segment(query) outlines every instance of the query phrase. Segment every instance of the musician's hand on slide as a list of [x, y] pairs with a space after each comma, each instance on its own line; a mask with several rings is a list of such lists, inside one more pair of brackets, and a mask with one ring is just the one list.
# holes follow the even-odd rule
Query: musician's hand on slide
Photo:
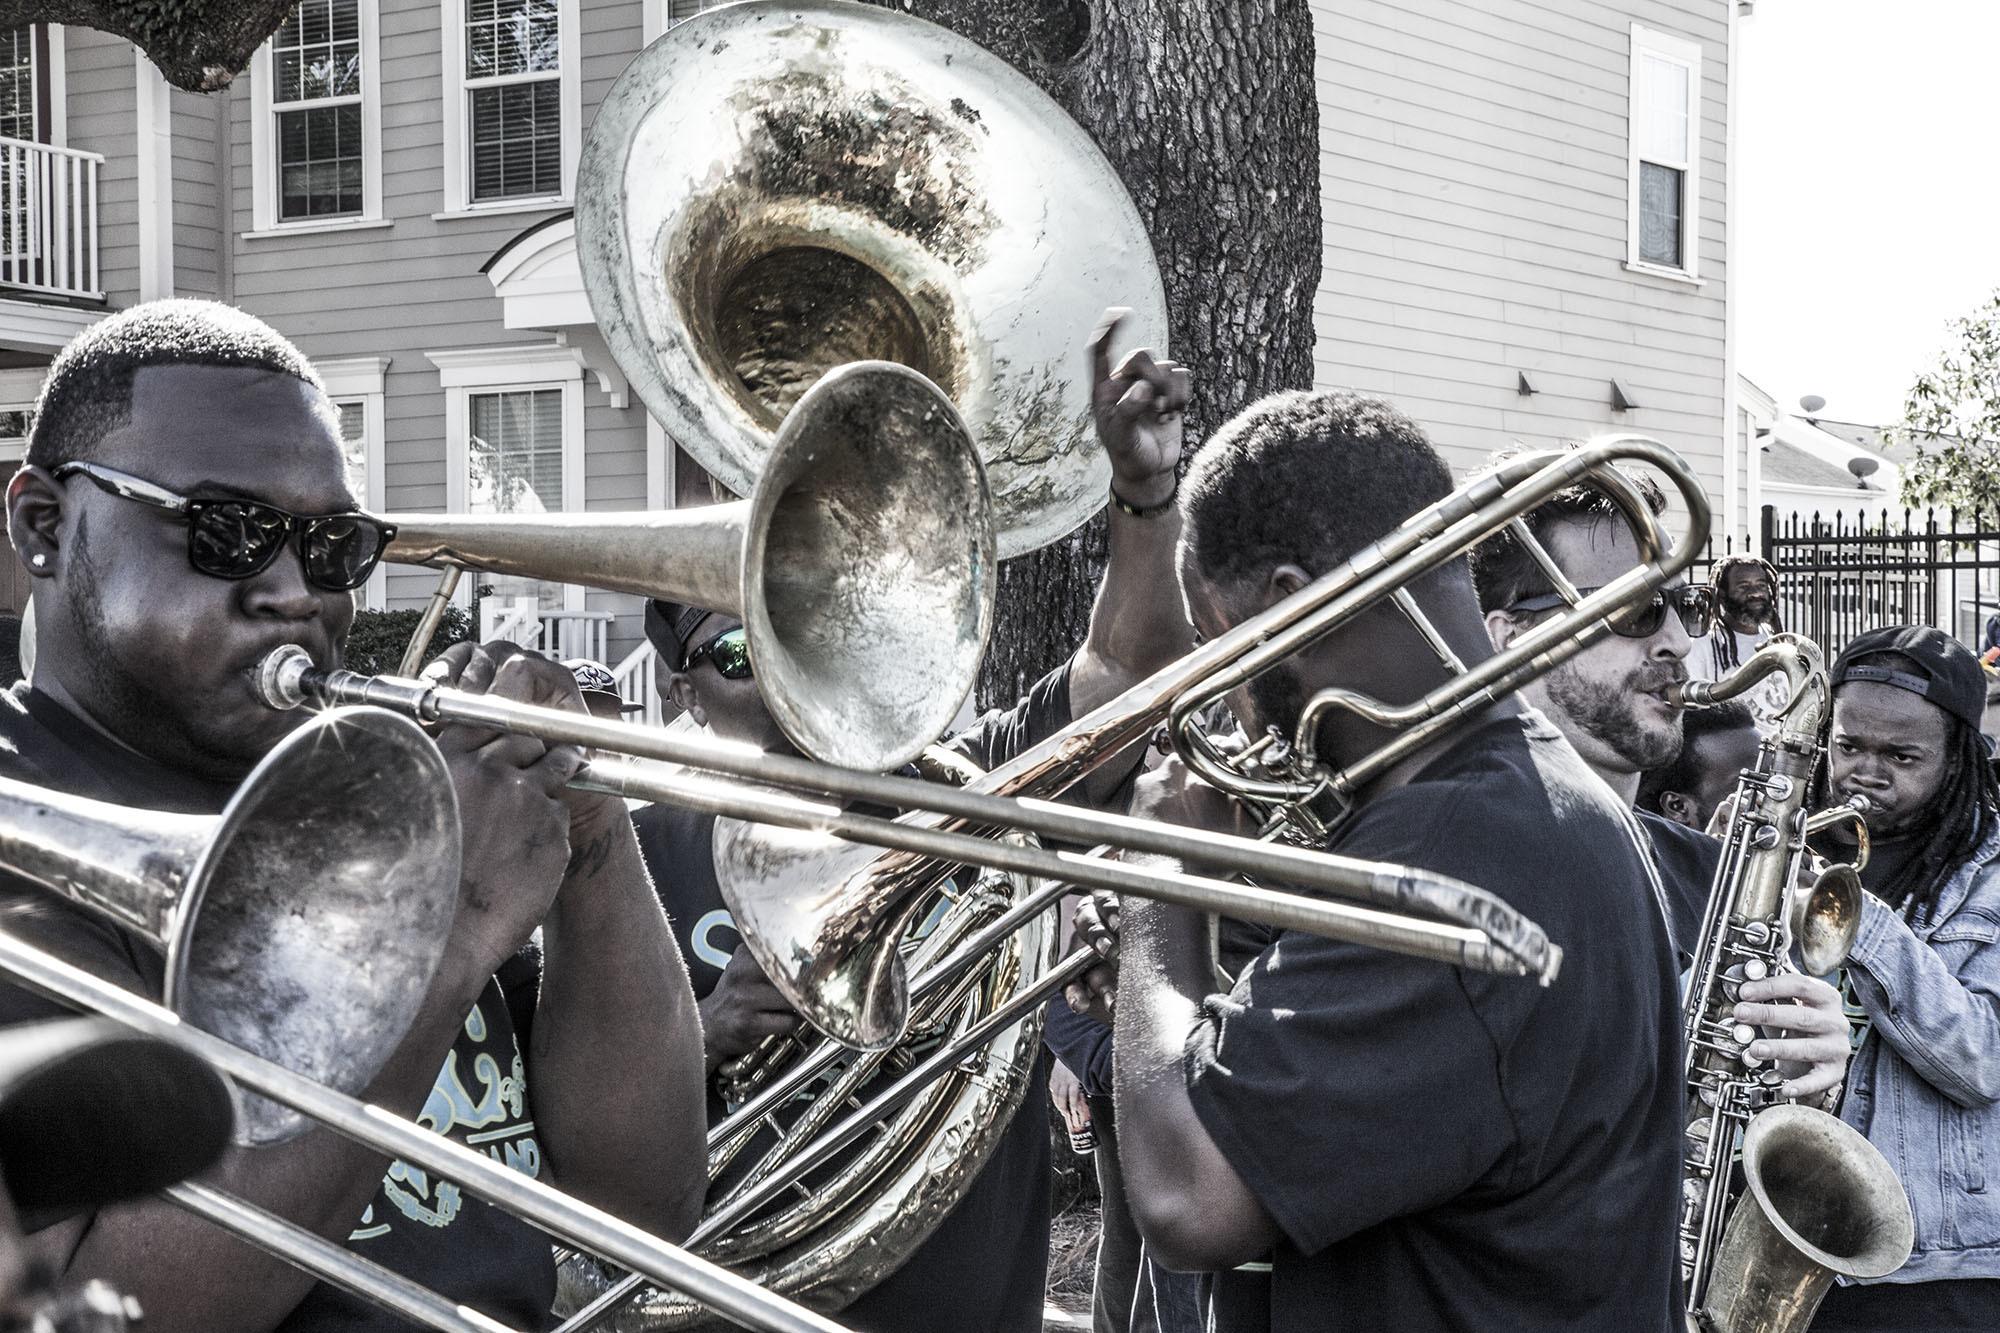
[[787, 1034], [797, 1029], [801, 1020], [766, 976], [747, 947], [737, 947], [712, 992], [699, 1002], [707, 1067], [711, 1073], [722, 1063], [751, 1052], [767, 1037]]
[[[520, 948], [548, 912], [564, 876], [570, 854], [571, 808], [564, 798], [564, 785], [581, 768], [582, 757], [572, 746], [551, 747], [534, 738], [453, 723], [439, 730], [436, 741], [454, 781], [464, 831], [459, 909], [453, 928], [453, 945], [469, 952], [469, 961], [487, 971]], [[514, 645], [456, 644], [426, 669], [424, 676], [467, 690], [532, 703], [546, 703], [552, 690], [533, 663], [547, 661], [522, 654]]]
[[1103, 890], [1094, 890], [1078, 904], [1073, 917], [1071, 949], [1087, 946], [1095, 951], [1103, 961], [1094, 965], [1079, 978], [1067, 984], [1064, 990], [1065, 998], [1073, 1011], [1109, 1025], [1113, 1022], [1117, 974], [1119, 908], [1116, 894]]
[[1113, 338], [1128, 309], [1107, 309], [1088, 344], [1093, 388], [1092, 411], [1098, 437], [1112, 464], [1114, 492], [1128, 504], [1145, 509], [1164, 503], [1173, 492], [1183, 441], [1183, 414], [1192, 392], [1189, 371], [1171, 360], [1156, 360], [1146, 348], [1133, 351], [1114, 370], [1109, 362]]
[[[589, 714], [571, 673], [564, 665], [505, 640], [481, 645], [455, 645], [425, 669], [425, 678], [436, 678], [441, 668], [448, 671], [454, 655], [464, 651], [464, 662], [455, 679], [457, 686], [475, 692], [493, 692], [541, 707], [566, 710], [587, 718]], [[613, 795], [564, 789], [563, 796], [572, 814], [571, 843], [579, 846], [628, 818], [623, 801]], [[510, 677], [507, 691], [493, 685], [501, 668], [520, 674]], [[551, 747], [581, 758], [575, 746]]]
[[1734, 1012], [1736, 1021], [1785, 1033], [1778, 1037], [1761, 1036], [1749, 1045], [1748, 1054], [1755, 1058], [1774, 1061], [1787, 1080], [1780, 1089], [1783, 1097], [1800, 1100], [1816, 1097], [1842, 1083], [1850, 1053], [1849, 1026], [1837, 991], [1824, 980], [1786, 972], [1772, 978], [1744, 983]]

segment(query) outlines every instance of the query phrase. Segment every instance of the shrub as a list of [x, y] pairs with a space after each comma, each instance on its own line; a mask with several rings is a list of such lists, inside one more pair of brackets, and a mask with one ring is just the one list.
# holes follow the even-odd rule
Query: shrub
[[[370, 675], [394, 672], [421, 617], [419, 610], [374, 611], [358, 611], [347, 642], [344, 663], [348, 669]], [[453, 644], [472, 637], [473, 625], [470, 615], [461, 607], [449, 607], [423, 659], [428, 662]]]

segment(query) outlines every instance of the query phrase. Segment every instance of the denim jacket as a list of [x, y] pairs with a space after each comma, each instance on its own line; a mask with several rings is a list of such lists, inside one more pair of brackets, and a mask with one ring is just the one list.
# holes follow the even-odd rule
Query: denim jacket
[[1915, 927], [1870, 894], [1848, 965], [1857, 994], [1873, 1025], [1854, 1061], [1841, 1114], [1884, 1154], [1905, 1186], [1915, 1218], [1915, 1247], [1908, 1264], [1885, 1281], [1898, 1283], [2000, 1277], [2000, 827], [1996, 827], [1941, 891], [1935, 915]]

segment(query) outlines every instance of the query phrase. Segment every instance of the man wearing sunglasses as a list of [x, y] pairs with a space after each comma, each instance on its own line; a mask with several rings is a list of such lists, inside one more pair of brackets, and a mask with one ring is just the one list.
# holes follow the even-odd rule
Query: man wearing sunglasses
[[[1666, 767], [1680, 754], [1685, 740], [1682, 712], [1669, 693], [1687, 679], [1690, 644], [1709, 631], [1713, 612], [1705, 590], [1683, 584], [1666, 589], [1614, 625], [1615, 631], [1524, 688], [1521, 696], [1549, 717], [1591, 769], [1629, 806], [1637, 800], [1642, 773]], [[1789, 975], [1744, 985], [1743, 1021], [1775, 1004], [1780, 1019], [1763, 1024], [1786, 1034], [1752, 1046], [1753, 1055], [1778, 1060], [1787, 1077], [1783, 1095], [1801, 1100], [1825, 1094], [1844, 1076], [1849, 1047], [1837, 990], [1817, 978]], [[1579, 486], [1561, 493], [1527, 516], [1528, 526], [1580, 593], [1592, 592], [1639, 563], [1630, 530], [1603, 492]], [[1691, 956], [1720, 857], [1720, 840], [1653, 812], [1634, 811], [1660, 874], [1663, 904], [1684, 965]], [[1496, 651], [1556, 613], [1565, 604], [1526, 550], [1507, 533], [1475, 549], [1472, 562], [1475, 585]], [[1664, 511], [1665, 498], [1648, 478], [1634, 478], [1656, 514]]]
[[[134, 807], [216, 812], [242, 776], [305, 715], [266, 709], [251, 688], [256, 663], [278, 645], [301, 644], [321, 666], [337, 665], [354, 615], [353, 593], [378, 562], [389, 531], [350, 495], [336, 421], [313, 370], [290, 343], [253, 318], [214, 303], [170, 300], [112, 315], [72, 342], [50, 368], [23, 468], [8, 487], [10, 537], [32, 580], [40, 643], [32, 683], [0, 696], [0, 773]], [[681, 1235], [698, 1215], [705, 1187], [698, 1017], [682, 963], [650, 887], [622, 804], [566, 791], [580, 757], [531, 739], [448, 725], [437, 734], [466, 827], [461, 894], [442, 962], [409, 1032], [365, 1097], [652, 1230]], [[227, 1153], [210, 1181], [518, 1328], [545, 1328], [555, 1279], [546, 1239], [523, 1223], [419, 1172], [317, 1128], [283, 1145]], [[204, 1333], [404, 1329], [403, 1324], [160, 1202], [104, 1210], [37, 1234], [37, 1252], [57, 1273], [105, 1278], [142, 1301], [150, 1327]], [[0, 885], [9, 928], [120, 985], [158, 997], [163, 966], [149, 944], [11, 881]], [[466, 690], [581, 709], [567, 670], [504, 646], [456, 645], [434, 669]], [[540, 927], [546, 967], [509, 996], [494, 976]], [[41, 1016], [51, 1008], [14, 987], [0, 987], [0, 1024]]]
[[[1180, 524], [1173, 502], [1188, 378], [1186, 370], [1137, 350], [1113, 370], [1109, 351], [1121, 312], [1110, 312], [1089, 347], [1098, 434], [1114, 473], [1108, 507], [1110, 557], [1082, 648], [1066, 664], [1034, 684], [1016, 708], [987, 714], [948, 744], [989, 769], [1100, 705], [1191, 648], [1191, 631], [1172, 592], [1170, 563]], [[1042, 1324], [1047, 1259], [1050, 1171], [1045, 1075], [1038, 1067], [1019, 1112], [964, 1197], [901, 1267], [837, 1314], [840, 1322], [865, 1333], [926, 1332], [945, 1323], [961, 1333], [1037, 1333]], [[686, 954], [702, 1010], [710, 1072], [800, 1022], [741, 942], [715, 880], [711, 851], [714, 819], [657, 805], [634, 816], [650, 868]], [[649, 605], [646, 631], [658, 650], [662, 691], [693, 720], [720, 737], [784, 754], [793, 750], [758, 693], [755, 668], [739, 621], [720, 613], [656, 602]], [[1092, 802], [1108, 801], [1137, 761], [1106, 764], [1082, 796]]]

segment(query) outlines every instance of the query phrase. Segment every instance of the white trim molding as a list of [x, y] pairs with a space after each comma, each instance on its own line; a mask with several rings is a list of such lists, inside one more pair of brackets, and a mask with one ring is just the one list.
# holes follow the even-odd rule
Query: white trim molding
[[0, 346], [26, 351], [56, 353], [79, 333], [106, 316], [107, 310], [30, 301], [0, 299]]
[[[383, 355], [321, 360], [314, 363], [329, 399], [337, 403], [358, 401], [363, 405], [364, 493], [357, 497], [365, 511], [381, 514], [386, 506], [385, 458], [385, 373], [392, 359]], [[365, 586], [363, 604], [378, 609], [386, 606], [386, 570], [379, 565]]]
[[137, 199], [139, 264], [138, 292], [141, 302], [173, 296], [174, 290], [173, 176], [170, 89], [163, 76], [141, 49], [135, 48]]
[[[500, 198], [482, 203], [472, 200], [470, 136], [470, 89], [465, 71], [466, 0], [440, 0], [441, 50], [443, 85], [443, 209], [432, 217], [440, 219], [569, 206], [573, 198], [582, 137], [580, 0], [556, 0], [558, 24], [558, 69], [561, 146], [560, 187], [556, 195]], [[480, 80], [482, 86], [494, 80]]]
[[[1631, 26], [1630, 69], [1628, 87], [1628, 215], [1626, 267], [1627, 271], [1688, 280], [1699, 278], [1701, 178], [1701, 137], [1703, 94], [1701, 46], [1697, 43], [1635, 24]], [[1641, 256], [1641, 162], [1646, 162], [1681, 172], [1680, 266], [1674, 266], [1646, 260]], [[1643, 93], [1649, 79], [1664, 72], [1685, 80], [1686, 106], [1679, 145], [1649, 144], [1642, 119], [1650, 110]]]
[[[52, 147], [67, 147], [67, 102], [66, 49], [64, 25], [51, 23], [45, 26], [48, 56], [47, 83], [49, 95], [49, 123], [47, 127], [48, 141]], [[43, 72], [37, 69], [37, 78], [42, 77]]]
[[284, 220], [280, 217], [276, 117], [281, 107], [274, 99], [273, 40], [267, 40], [254, 55], [250, 66], [253, 229], [241, 235], [243, 239], [265, 239], [271, 236], [393, 225], [383, 220], [379, 0], [356, 0], [362, 85], [359, 95], [283, 104], [283, 109], [360, 104], [363, 159], [363, 204], [360, 213]]

